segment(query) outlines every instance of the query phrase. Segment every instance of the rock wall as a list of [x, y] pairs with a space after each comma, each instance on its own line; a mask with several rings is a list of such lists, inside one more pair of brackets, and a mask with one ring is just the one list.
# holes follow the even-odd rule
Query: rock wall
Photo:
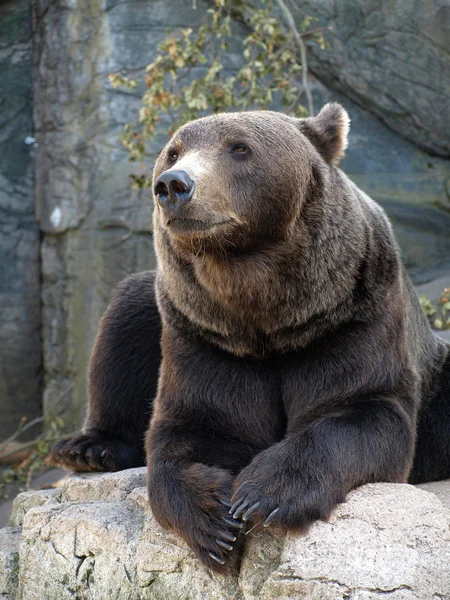
[[40, 145], [36, 163], [37, 204], [44, 236], [42, 246], [42, 269], [43, 331], [45, 366], [44, 412], [61, 414], [70, 429], [81, 424], [85, 406], [86, 368], [97, 325], [114, 285], [128, 274], [154, 266], [151, 232], [151, 207], [149, 194], [132, 194], [128, 184], [129, 164], [119, 141], [121, 126], [136, 114], [138, 101], [121, 92], [111, 90], [107, 77], [110, 72], [143, 64], [154, 55], [156, 43], [164, 28], [161, 24], [173, 19], [173, 3], [148, 2], [137, 6], [131, 3], [84, 0], [77, 2], [41, 0], [34, 5], [35, 32], [34, 79], [36, 136]]
[[30, 419], [39, 415], [41, 408], [41, 380], [42, 360], [40, 330], [40, 306], [39, 227], [35, 217], [32, 101], [32, 42], [31, 9], [29, 0], [1, 0], [0, 5], [0, 253], [0, 440], [16, 429], [22, 415]]
[[317, 522], [306, 536], [286, 535], [269, 530], [253, 529], [243, 538], [241, 568], [226, 577], [215, 575], [202, 566], [179, 537], [160, 528], [148, 510], [145, 485], [145, 469], [134, 469], [113, 474], [71, 476], [61, 488], [22, 494], [15, 501], [10, 528], [0, 530], [0, 590], [8, 600], [93, 600], [97, 598], [116, 600], [269, 600], [275, 599], [336, 600], [450, 600], [450, 573], [448, 566], [450, 551], [450, 512], [434, 494], [403, 484], [369, 484], [351, 493], [346, 502], [337, 508], [327, 523]]
[[308, 15], [318, 18], [313, 27], [331, 27], [331, 31], [326, 36], [330, 43], [329, 48], [324, 51], [311, 46], [310, 68], [323, 82], [332, 86], [371, 111], [392, 129], [432, 154], [450, 158], [450, 123], [443, 109], [447, 104], [450, 87], [449, 55], [450, 51], [450, 4], [445, 0], [392, 0], [388, 2], [369, 0], [296, 0], [299, 15]]

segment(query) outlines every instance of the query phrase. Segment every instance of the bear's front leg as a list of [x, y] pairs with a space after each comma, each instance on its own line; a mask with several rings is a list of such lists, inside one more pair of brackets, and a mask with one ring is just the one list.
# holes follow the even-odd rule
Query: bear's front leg
[[[172, 529], [181, 536], [204, 564], [217, 572], [224, 573], [229, 569], [231, 562], [231, 554], [239, 532], [243, 526], [241, 522], [230, 517], [228, 511], [231, 505], [230, 498], [234, 478], [229, 471], [197, 462], [186, 460], [182, 452], [177, 458], [165, 459], [160, 447], [158, 459], [150, 461], [148, 469], [148, 489], [150, 506], [155, 517], [160, 524], [167, 529]], [[162, 425], [153, 427], [153, 437], [157, 437], [164, 430], [163, 436], [167, 436], [167, 442], [184, 449], [189, 457], [192, 443], [181, 434]]]
[[154, 286], [154, 272], [144, 272], [129, 277], [120, 284], [101, 320], [89, 367], [89, 398], [88, 413], [82, 433], [71, 438], [59, 440], [52, 449], [48, 458], [48, 463], [78, 472], [101, 471], [116, 471], [145, 465], [144, 437], [150, 418], [153, 398], [156, 394], [159, 366], [161, 358], [160, 345], [161, 320], [157, 310]]
[[247, 467], [243, 469], [236, 479], [230, 512], [233, 517], [262, 524], [266, 527], [273, 524], [285, 529], [304, 531], [317, 519], [327, 519], [334, 507], [345, 500], [346, 495], [351, 489], [369, 482], [405, 482], [412, 462], [414, 442], [414, 428], [411, 421], [395, 398], [375, 397], [371, 399], [349, 401], [345, 407], [330, 414], [321, 416], [298, 431], [289, 431], [285, 439], [257, 455]]
[[148, 491], [152, 512], [162, 526], [176, 531], [207, 566], [219, 572], [224, 572], [234, 558], [231, 552], [241, 524], [229, 516], [230, 500], [234, 478], [258, 452], [281, 439], [285, 426], [277, 394], [276, 381], [269, 367], [256, 361], [246, 361], [188, 338], [164, 326], [162, 340], [163, 359], [154, 413], [147, 437]]

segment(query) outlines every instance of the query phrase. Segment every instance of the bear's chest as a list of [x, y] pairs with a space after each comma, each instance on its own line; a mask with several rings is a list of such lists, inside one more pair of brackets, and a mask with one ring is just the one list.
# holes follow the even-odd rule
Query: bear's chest
[[[194, 330], [211, 343], [237, 356], [260, 358], [304, 348], [327, 329], [333, 328], [349, 309], [340, 303], [336, 290], [331, 290], [326, 297], [315, 290], [321, 283], [305, 279], [299, 270], [292, 269], [289, 274], [280, 269], [265, 269], [260, 266], [245, 270], [222, 265], [218, 268], [214, 261], [203, 259], [187, 265], [166, 254], [157, 281], [160, 298], [166, 298], [167, 322], [177, 323], [185, 330]], [[174, 307], [177, 317], [170, 307]]]

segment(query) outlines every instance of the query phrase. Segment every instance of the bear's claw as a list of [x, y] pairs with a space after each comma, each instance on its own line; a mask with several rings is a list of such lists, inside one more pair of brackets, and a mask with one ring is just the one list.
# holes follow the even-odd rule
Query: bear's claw
[[231, 518], [226, 517], [222, 517], [224, 521], [227, 525], [228, 527], [242, 529], [244, 525], [239, 521]]
[[256, 512], [261, 503], [260, 502], [256, 502], [249, 508], [247, 510], [242, 517], [242, 519], [244, 522], [248, 520], [251, 516], [253, 514]]
[[231, 502], [233, 506], [236, 504], [236, 499], [239, 495], [242, 490], [249, 482], [250, 481], [246, 480], [239, 485], [233, 493], [231, 497]]
[[233, 550], [233, 546], [230, 544], [218, 538], [215, 539], [216, 543], [222, 548], [226, 550], [231, 551]]
[[231, 542], [235, 542], [237, 538], [237, 537], [232, 534], [228, 532], [223, 530], [219, 530], [219, 534], [222, 539]]
[[220, 565], [225, 565], [225, 560], [222, 559], [217, 556], [213, 553], [212, 552], [208, 552], [208, 554], [210, 557], [212, 559], [217, 563]]
[[240, 497], [232, 506], [228, 512], [232, 515], [234, 519], [238, 519], [241, 514], [245, 511], [250, 503], [249, 499], [243, 501]]
[[48, 464], [61, 466], [76, 472], [103, 471], [114, 471], [132, 467], [143, 466], [144, 462], [137, 448], [131, 446], [122, 441], [103, 434], [99, 432], [93, 432], [58, 441], [53, 447], [47, 459]]
[[280, 510], [279, 507], [278, 507], [270, 513], [266, 520], [264, 522], [264, 527], [269, 527], [275, 519], [277, 514], [279, 511]]

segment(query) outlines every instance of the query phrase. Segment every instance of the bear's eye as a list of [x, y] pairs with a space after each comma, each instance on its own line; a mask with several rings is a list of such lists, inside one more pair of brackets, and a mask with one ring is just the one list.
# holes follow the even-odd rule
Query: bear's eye
[[244, 144], [235, 144], [231, 149], [231, 153], [233, 154], [237, 154], [242, 155], [247, 153], [248, 151], [248, 149], [246, 145]]
[[175, 150], [169, 150], [168, 155], [169, 160], [173, 162], [177, 161], [179, 156], [178, 152]]

